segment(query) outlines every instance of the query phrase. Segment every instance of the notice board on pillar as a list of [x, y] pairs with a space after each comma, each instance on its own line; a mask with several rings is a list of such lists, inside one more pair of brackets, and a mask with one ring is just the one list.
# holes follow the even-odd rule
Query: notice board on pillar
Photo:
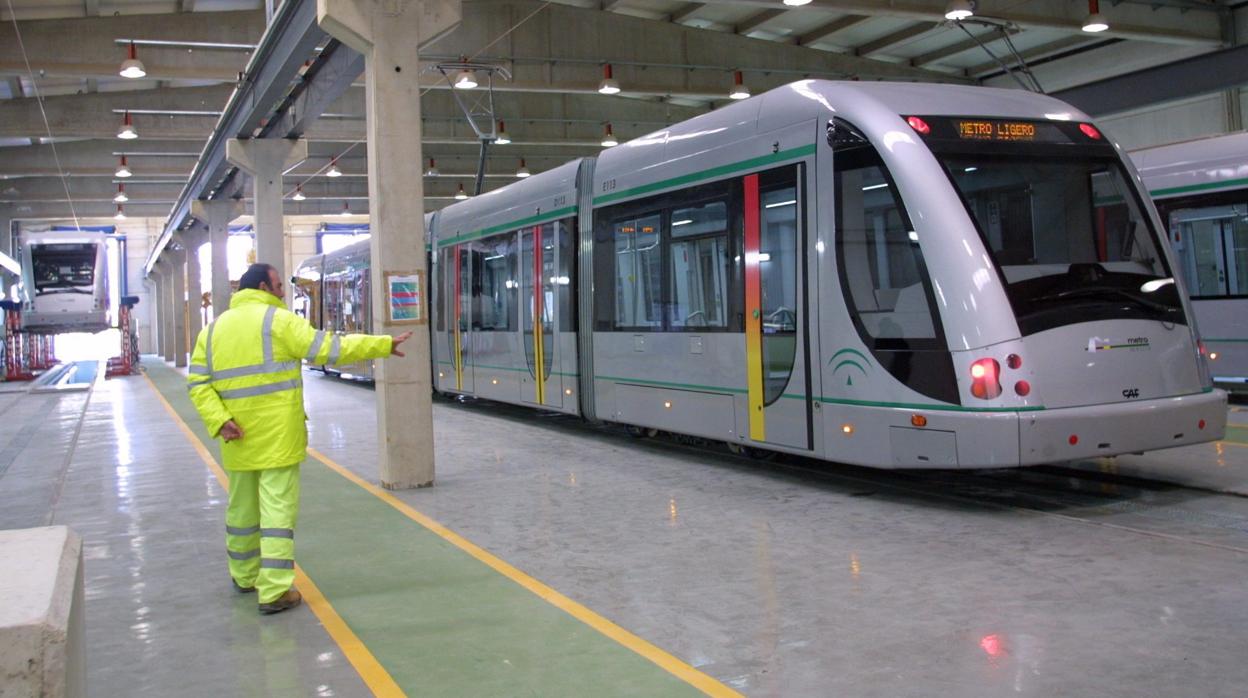
[[387, 321], [391, 324], [403, 324], [422, 325], [427, 323], [424, 302], [424, 271], [414, 271], [410, 272], [385, 272], [387, 303]]

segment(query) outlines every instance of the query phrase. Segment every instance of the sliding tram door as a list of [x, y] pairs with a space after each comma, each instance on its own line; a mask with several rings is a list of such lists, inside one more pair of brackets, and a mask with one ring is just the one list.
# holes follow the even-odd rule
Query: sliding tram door
[[551, 407], [561, 407], [563, 395], [562, 379], [555, 367], [560, 365], [558, 358], [559, 344], [556, 332], [560, 325], [559, 289], [569, 283], [567, 275], [560, 275], [558, 270], [566, 268], [558, 262], [561, 250], [557, 234], [567, 235], [568, 231], [552, 222], [525, 228], [520, 231], [521, 258], [520, 262], [521, 306], [521, 338], [526, 360], [527, 374], [522, 375], [521, 396], [524, 402]]

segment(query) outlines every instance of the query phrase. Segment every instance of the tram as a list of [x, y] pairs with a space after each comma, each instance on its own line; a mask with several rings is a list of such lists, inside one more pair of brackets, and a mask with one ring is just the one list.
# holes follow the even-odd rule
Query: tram
[[107, 234], [77, 230], [73, 232], [25, 232], [20, 237], [23, 286], [22, 326], [24, 330], [46, 333], [73, 332], [96, 332], [110, 328], [107, 262]]
[[1177, 260], [1208, 357], [1215, 384], [1238, 394], [1248, 393], [1248, 131], [1140, 150], [1130, 153], [1157, 208]]
[[432, 269], [430, 297], [434, 389], [628, 425], [718, 440], [755, 455], [781, 451], [846, 463], [889, 468], [970, 468], [1026, 465], [1165, 448], [1219, 439], [1226, 424], [1226, 393], [1214, 389], [1191, 322], [1192, 308], [1172, 272], [1177, 263], [1129, 163], [1083, 114], [1051, 97], [992, 88], [804, 80], [759, 95], [443, 209], [429, 223]]

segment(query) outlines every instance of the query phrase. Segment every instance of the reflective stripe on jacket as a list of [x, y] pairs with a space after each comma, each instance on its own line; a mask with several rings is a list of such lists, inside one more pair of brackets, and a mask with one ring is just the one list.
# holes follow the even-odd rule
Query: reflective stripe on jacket
[[307, 437], [301, 379], [303, 358], [315, 364], [350, 364], [361, 360], [383, 358], [391, 354], [392, 338], [386, 335], [338, 335], [315, 330], [306, 320], [286, 309], [281, 299], [264, 291], [246, 288], [232, 295], [230, 309], [199, 333], [191, 359], [188, 378], [190, 397], [213, 438], [227, 421], [234, 420], [244, 433], [244, 437], [221, 445], [223, 467], [234, 470], [253, 470], [291, 466], [306, 458]]

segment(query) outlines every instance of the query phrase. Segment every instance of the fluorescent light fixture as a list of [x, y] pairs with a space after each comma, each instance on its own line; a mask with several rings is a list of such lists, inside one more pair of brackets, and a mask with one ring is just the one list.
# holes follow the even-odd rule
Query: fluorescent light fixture
[[1141, 291], [1145, 293], [1152, 293], [1168, 285], [1174, 284], [1174, 279], [1172, 278], [1158, 279], [1147, 281], [1141, 287]]
[[618, 83], [613, 77], [612, 65], [608, 63], [604, 65], [604, 78], [599, 82], [598, 92], [605, 95], [617, 94], [621, 91]]
[[135, 45], [131, 41], [128, 51], [128, 56], [122, 63], [119, 70], [119, 75], [126, 78], [135, 79], [141, 78], [146, 76], [146, 72], [144, 64], [138, 59]]
[[788, 201], [777, 202], [764, 205], [764, 208], [768, 209], [789, 206], [796, 204], [796, 200], [786, 200]]
[[685, 219], [678, 221], [673, 221], [671, 224], [672, 227], [694, 223], [692, 219]]
[[974, 15], [974, 8], [972, 4], [969, 0], [952, 0], [946, 4], [944, 16], [947, 20], [960, 21], [968, 18]]
[[862, 191], [867, 191], [885, 188], [889, 187], [888, 183], [881, 183], [862, 187]]
[[969, 166], [964, 168], [964, 172], [966, 173], [970, 173], [975, 172], [978, 170], [978, 166]]

